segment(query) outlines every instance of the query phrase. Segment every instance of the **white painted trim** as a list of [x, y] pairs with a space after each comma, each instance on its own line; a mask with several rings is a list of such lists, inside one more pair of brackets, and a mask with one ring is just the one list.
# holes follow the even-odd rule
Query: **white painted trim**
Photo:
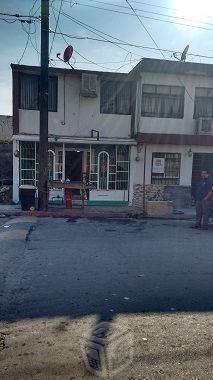
[[19, 157], [15, 157], [14, 155], [15, 151], [19, 151], [20, 153], [20, 149], [19, 142], [17, 141], [13, 141], [13, 201], [14, 203], [18, 203], [19, 201]]
[[53, 155], [53, 180], [55, 180], [55, 152], [53, 150], [49, 149], [48, 152], [48, 153], [52, 153]]
[[[48, 140], [49, 142], [62, 143], [85, 144], [108, 145], [112, 145], [110, 144], [117, 145], [136, 145], [136, 141], [133, 139], [126, 139], [106, 138], [102, 138], [98, 141], [95, 139], [86, 137], [84, 138], [72, 137], [64, 136], [58, 137], [57, 135], [57, 140], [53, 137], [49, 137]], [[25, 141], [39, 141], [39, 135], [33, 135], [35, 134], [30, 135], [24, 134], [20, 134], [16, 135], [13, 135], [12, 140]]]
[[[97, 189], [100, 190], [108, 190], [109, 184], [109, 153], [106, 151], [102, 151], [98, 153], [98, 166], [97, 183]], [[100, 181], [99, 183], [100, 179], [100, 155], [102, 154], [106, 154], [107, 156], [107, 189], [100, 189]]]

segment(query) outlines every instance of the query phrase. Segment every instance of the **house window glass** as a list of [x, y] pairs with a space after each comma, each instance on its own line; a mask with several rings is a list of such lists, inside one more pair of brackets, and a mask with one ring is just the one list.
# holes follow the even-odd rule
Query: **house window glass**
[[211, 88], [196, 88], [195, 90], [195, 94], [194, 113], [194, 118], [205, 117], [213, 117], [213, 89]]
[[23, 109], [34, 110], [38, 110], [38, 97], [39, 87], [38, 76], [34, 75], [23, 74], [21, 75], [20, 84], [20, 108]]
[[180, 183], [180, 174], [181, 154], [179, 153], [153, 153], [152, 158], [152, 165], [151, 182], [152, 184], [173, 185], [179, 185]]
[[142, 116], [150, 117], [169, 118], [183, 118], [184, 114], [184, 95], [185, 91], [184, 87], [178, 86], [153, 85], [152, 85], [147, 84], [143, 85], [142, 92], [142, 105], [141, 112]]
[[130, 84], [119, 82], [103, 81], [101, 82], [100, 103], [100, 111], [101, 113], [110, 114], [118, 114], [129, 115], [131, 112], [131, 88]]
[[36, 142], [21, 142], [20, 153], [20, 185], [33, 185], [35, 186], [37, 182], [36, 179], [37, 150], [37, 146]]
[[[38, 110], [39, 108], [39, 76], [37, 75], [25, 74], [21, 74], [20, 79], [20, 108], [23, 109], [34, 110]], [[48, 110], [51, 112], [57, 112], [57, 102], [58, 82], [57, 77], [49, 77], [49, 83]]]
[[96, 146], [91, 148], [90, 159], [90, 181], [97, 189], [108, 190], [127, 190], [129, 182], [129, 146], [109, 146]]

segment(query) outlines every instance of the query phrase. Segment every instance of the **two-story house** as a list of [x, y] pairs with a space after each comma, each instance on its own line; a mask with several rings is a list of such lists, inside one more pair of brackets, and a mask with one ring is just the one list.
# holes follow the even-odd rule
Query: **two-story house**
[[138, 144], [141, 144], [141, 159], [136, 164], [135, 170], [133, 204], [142, 204], [143, 193], [146, 193], [147, 199], [164, 199], [173, 200], [177, 206], [188, 206], [191, 201], [191, 192], [194, 196], [196, 183], [199, 179], [200, 171], [203, 167], [213, 173], [213, 65], [153, 59], [144, 59], [129, 73], [137, 82], [136, 110], [135, 115], [135, 134]]
[[[92, 205], [95, 201], [102, 205], [106, 202], [128, 204], [130, 200], [130, 168], [131, 146], [136, 145], [136, 141], [132, 138], [132, 108], [134, 104], [134, 84], [128, 74], [76, 70], [56, 68], [49, 68], [49, 180], [61, 180], [80, 181], [85, 174], [96, 188], [90, 192], [88, 202]], [[39, 67], [16, 65], [12, 64], [13, 82], [13, 201], [19, 202], [19, 186], [23, 184], [37, 185], [38, 181], [39, 120]]]
[[[49, 68], [49, 178], [55, 180], [64, 180], [79, 181], [85, 174], [94, 186], [89, 195], [88, 203], [144, 205], [143, 199], [154, 200], [173, 200], [176, 206], [184, 207], [191, 204], [191, 199], [202, 167], [213, 171], [213, 65], [153, 59], [144, 59], [128, 74], [99, 72], [54, 68]], [[13, 82], [13, 200], [19, 202], [19, 184], [38, 184], [39, 118], [39, 67], [12, 65]]]

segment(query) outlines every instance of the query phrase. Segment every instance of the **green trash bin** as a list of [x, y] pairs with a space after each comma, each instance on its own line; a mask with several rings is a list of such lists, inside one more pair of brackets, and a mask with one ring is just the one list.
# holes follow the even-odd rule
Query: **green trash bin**
[[19, 187], [19, 191], [20, 197], [21, 207], [23, 211], [29, 211], [27, 210], [35, 209], [35, 194], [37, 189], [35, 186], [29, 185], [22, 185]]

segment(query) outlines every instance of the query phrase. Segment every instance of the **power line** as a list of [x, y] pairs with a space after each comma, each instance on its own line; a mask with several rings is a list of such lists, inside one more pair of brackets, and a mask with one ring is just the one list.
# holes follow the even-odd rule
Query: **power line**
[[[159, 47], [157, 43], [154, 38], [153, 38], [151, 34], [145, 26], [140, 18], [137, 14], [132, 6], [129, 2], [130, 1], [126, 0], [127, 3], [134, 13], [138, 19], [143, 28], [147, 33], [154, 43], [157, 48], [161, 53], [164, 59], [165, 59], [165, 57], [164, 53]], [[185, 87], [187, 93], [192, 102], [194, 102], [194, 100], [192, 96], [185, 85], [181, 79], [182, 78], [179, 78], [176, 74], [176, 77], [181, 84], [181, 85]]]
[[29, 23], [29, 28], [28, 35], [24, 49], [20, 58], [18, 61], [18, 63], [19, 65], [24, 56], [29, 43], [30, 37], [30, 30], [31, 26]]
[[[145, 13], [156, 15], [170, 18], [182, 20], [186, 21], [195, 22], [202, 23], [194, 19], [177, 16], [161, 13], [152, 11], [148, 11], [140, 8], [134, 8], [135, 10], [140, 12]], [[121, 5], [110, 3], [104, 1], [94, 0], [89, 0], [90, 2], [94, 2], [100, 4], [111, 6], [118, 8], [125, 9], [129, 9], [128, 7]], [[78, 1], [72, 5], [82, 5], [86, 6], [89, 4], [82, 4]], [[203, 23], [201, 24], [210, 25], [212, 26], [212, 23], [205, 22]], [[62, 0], [66, 3], [68, 3], [68, 1], [66, 0]], [[164, 21], [163, 19], [162, 21]], [[112, 10], [113, 12], [113, 9]]]
[[[160, 19], [160, 18], [146, 16], [142, 15], [138, 15], [139, 18], [147, 19], [149, 20], [158, 21], [166, 23], [184, 26], [192, 28], [204, 30], [211, 31], [213, 30], [213, 28], [209, 28], [202, 26], [189, 24], [177, 22], [169, 20]], [[93, 5], [83, 4], [76, 2], [75, 1], [75, 5], [78, 5], [95, 9], [98, 9], [103, 11], [112, 12], [118, 14], [120, 14], [132, 16], [137, 16], [133, 14], [132, 13], [120, 11], [112, 9], [95, 6]], [[213, 25], [213, 24], [209, 24], [209, 25]]]
[[8, 13], [1, 13], [0, 11], [0, 15], [3, 16], [5, 16], [19, 18], [28, 18], [39, 19], [39, 17], [27, 15], [14, 14]]
[[57, 30], [58, 25], [60, 16], [61, 14], [63, 1], [61, 0], [60, 6], [57, 19], [56, 21], [55, 30], [54, 32], [52, 41], [50, 49], [49, 55], [51, 54], [55, 38], [55, 37]]
[[[181, 12], [184, 13], [184, 10], [179, 8], [175, 8], [159, 5], [151, 3], [143, 2], [135, 0], [130, 0], [134, 3], [137, 3], [138, 4], [147, 6], [152, 7], [164, 9], [175, 11]], [[202, 14], [200, 16], [213, 18], [213, 16]], [[66, 0], [63, 1], [66, 2]]]
[[[105, 41], [110, 41], [105, 37], [102, 36], [106, 36], [114, 39], [116, 42], [114, 42], [114, 45], [119, 47], [127, 52], [136, 56], [140, 57], [137, 53], [133, 53], [133, 52], [126, 50], [128, 49], [123, 48], [117, 43], [117, 41], [124, 42], [126, 41], [124, 41], [111, 35], [101, 31], [79, 20], [71, 16], [63, 11], [64, 12], [61, 12], [62, 15], [75, 23], [80, 26], [99, 37], [104, 38]], [[54, 9], [57, 11], [58, 11], [55, 7]]]
[[[89, 59], [84, 56], [75, 49], [75, 53], [88, 62], [100, 67], [105, 69], [109, 69], [105, 67], [100, 65]], [[69, 45], [68, 41], [65, 38], [62, 32], [61, 31], [60, 24], [58, 24], [58, 28], [63, 39], [66, 44]], [[53, 7], [52, 8], [53, 14], [56, 21], [56, 18]], [[56, 33], [58, 34], [57, 31]]]
[[[141, 49], [146, 50], [160, 51], [173, 54], [173, 53], [182, 54], [182, 52], [180, 51], [171, 50], [167, 49], [150, 47], [126, 42], [117, 42], [116, 44], [118, 45], [123, 45]], [[56, 34], [61, 35], [61, 34], [69, 38], [80, 40], [90, 40], [105, 43], [115, 44], [113, 41], [102, 39], [95, 38], [86, 36], [78, 36], [70, 35], [66, 33], [60, 32], [56, 32]], [[213, 59], [213, 56], [202, 55], [198, 54], [188, 53], [187, 56], [197, 57], [202, 58]], [[50, 33], [54, 33], [54, 31], [50, 29]]]

